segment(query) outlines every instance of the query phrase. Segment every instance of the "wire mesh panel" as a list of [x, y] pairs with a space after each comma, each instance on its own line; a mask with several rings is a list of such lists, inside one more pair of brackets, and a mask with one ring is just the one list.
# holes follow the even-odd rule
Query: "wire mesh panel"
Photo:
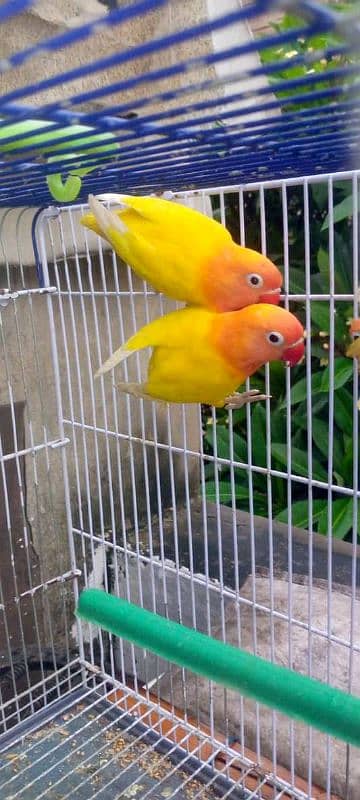
[[[57, 6], [21, 1], [1, 3], [0, 206], [36, 206], [40, 212], [4, 210], [1, 221], [0, 342], [1, 373], [0, 438], [0, 789], [4, 798], [131, 797], [327, 800], [358, 800], [360, 761], [354, 749], [101, 631], [92, 625], [73, 621], [79, 588], [95, 586], [269, 660], [360, 695], [358, 567], [358, 361], [346, 356], [359, 301], [358, 11], [310, 2], [191, 2], [136, 0], [126, 3], [70, 3], [65, 20]], [[149, 355], [135, 355], [116, 371], [94, 382], [94, 373], [112, 351], [147, 322], [176, 306], [138, 279], [103, 241], [79, 225], [89, 192], [164, 193], [196, 207], [226, 225], [235, 241], [267, 254], [284, 271], [284, 306], [295, 312], [306, 328], [306, 360], [291, 371], [276, 363], [258, 372], [247, 385], [268, 395], [266, 401], [236, 410], [163, 404], [127, 396], [118, 390], [116, 380], [142, 380]]]
[[[116, 387], [117, 375], [93, 382], [93, 374], [106, 356], [146, 321], [170, 308], [172, 304], [140, 282], [107, 246], [78, 224], [84, 206], [46, 212], [38, 232], [46, 281], [59, 289], [51, 298], [54, 316], [54, 334], [60, 369], [64, 436], [72, 441], [66, 449], [74, 559], [73, 568], [82, 572], [81, 585], [102, 587], [149, 609], [354, 693], [358, 692], [359, 664], [357, 526], [358, 500], [358, 377], [356, 362], [344, 355], [349, 341], [348, 321], [356, 312], [358, 257], [357, 213], [349, 224], [350, 206], [357, 212], [358, 173], [345, 173], [312, 178], [204, 190], [196, 200], [228, 226], [237, 242], [257, 247], [285, 265], [285, 302], [306, 324], [306, 362], [292, 370], [274, 364], [251, 380], [251, 387], [265, 388], [272, 399], [237, 411], [215, 411], [207, 407], [158, 404], [125, 396]], [[104, 676], [140, 690], [148, 702], [167, 703], [174, 720], [185, 714], [185, 722], [203, 730], [241, 765], [244, 785], [250, 787], [258, 763], [264, 784], [271, 785], [270, 773], [293, 790], [295, 797], [313, 797], [318, 784], [328, 797], [355, 790], [358, 779], [358, 758], [352, 749], [207, 682], [84, 624], [80, 646], [87, 641], [90, 663]], [[141, 380], [147, 361], [134, 356], [123, 369], [126, 378]], [[346, 217], [337, 209], [347, 199]]]
[[[0, 151], [3, 158], [0, 192], [1, 205], [37, 205], [86, 199], [88, 191], [113, 191], [116, 187], [136, 192], [188, 189], [270, 178], [299, 176], [358, 166], [358, 60], [359, 19], [356, 6], [349, 5], [345, 16], [337, 3], [322, 5], [306, 0], [278, 4], [277, 0], [257, 0], [243, 4], [230, 0], [224, 5], [200, 0], [196, 3], [171, 0], [141, 0], [120, 4], [108, 13], [104, 3], [72, 3], [63, 14], [39, 0], [35, 3], [5, 3], [1, 16], [3, 49], [0, 67], [3, 77], [0, 105]], [[278, 23], [284, 8], [288, 11], [284, 25]]]
[[[1, 359], [0, 449], [1, 543], [0, 591], [1, 595], [0, 654], [1, 733], [71, 687], [71, 676], [77, 652], [70, 638], [69, 600], [73, 576], [67, 536], [60, 538], [61, 520], [66, 519], [66, 493], [63, 452], [68, 443], [56, 412], [56, 383], [58, 379], [49, 343], [48, 299], [55, 288], [39, 289], [36, 271], [28, 265], [19, 240], [15, 259], [8, 258], [6, 226], [11, 226], [12, 212], [2, 214], [0, 235], [2, 248], [0, 317]], [[16, 225], [31, 222], [33, 213], [25, 211], [20, 215], [15, 211]]]

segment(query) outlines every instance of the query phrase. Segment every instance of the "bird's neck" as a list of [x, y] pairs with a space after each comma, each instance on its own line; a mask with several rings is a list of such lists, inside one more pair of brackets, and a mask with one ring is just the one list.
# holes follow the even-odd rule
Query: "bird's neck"
[[213, 333], [216, 344], [216, 349], [232, 371], [235, 374], [243, 380], [250, 376], [260, 368], [264, 362], [259, 355], [251, 350], [251, 342], [246, 330], [240, 329], [237, 320], [239, 312], [228, 312], [225, 314], [214, 315], [213, 322]]
[[203, 268], [202, 279], [202, 290], [206, 307], [211, 308], [218, 312], [235, 310], [238, 306], [238, 298], [236, 295], [236, 287], [238, 280], [238, 265], [236, 259], [236, 245], [231, 240], [222, 244], [207, 258], [206, 263]]

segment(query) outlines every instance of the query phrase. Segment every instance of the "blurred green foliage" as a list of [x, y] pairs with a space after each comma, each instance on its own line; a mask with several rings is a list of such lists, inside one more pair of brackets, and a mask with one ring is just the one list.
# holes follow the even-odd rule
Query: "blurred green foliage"
[[[358, 53], [340, 52], [325, 56], [323, 51], [339, 49], [342, 42], [341, 36], [334, 32], [327, 32], [308, 37], [299, 36], [288, 42], [261, 51], [260, 56], [263, 64], [275, 64], [280, 61], [288, 60], [288, 66], [269, 76], [269, 83], [273, 84], [276, 95], [280, 99], [296, 95], [294, 103], [284, 105], [284, 110], [289, 111], [300, 108], [309, 108], [327, 103], [328, 99], [320, 98], [315, 101], [303, 99], [302, 96], [310, 91], [319, 91], [341, 84], [344, 79], [331, 76], [327, 79], [326, 74], [341, 67], [348, 66], [358, 63]], [[292, 30], [301, 29], [304, 25], [304, 20], [292, 14], [285, 14], [280, 22], [272, 23], [274, 30], [280, 34]], [[334, 2], [327, 5], [338, 12], [349, 13], [360, 12], [360, 2]], [[294, 88], [281, 90], [275, 86], [281, 81], [301, 79], [306, 76], [312, 76], [312, 83]]]
[[[252, 405], [250, 429], [247, 425], [246, 408], [229, 413], [224, 410], [216, 411], [216, 447], [214, 452], [214, 420], [204, 408], [204, 451], [220, 460], [205, 465], [207, 499], [231, 505], [234, 497], [237, 508], [268, 517], [270, 492], [274, 518], [286, 522], [290, 513], [287, 478], [266, 475], [268, 468], [325, 483], [332, 482], [335, 486], [352, 488], [354, 479], [353, 470], [354, 457], [353, 426], [354, 405], [353, 396], [354, 362], [344, 356], [349, 339], [347, 322], [353, 315], [352, 303], [345, 300], [336, 301], [334, 317], [330, 320], [330, 303], [326, 300], [311, 300], [311, 331], [307, 325], [307, 334], [311, 336], [311, 398], [307, 393], [306, 362], [291, 369], [291, 393], [287, 396], [285, 367], [277, 362], [269, 366], [272, 398], [270, 402], [271, 414], [267, 424], [265, 403]], [[332, 289], [339, 294], [352, 295], [359, 278], [354, 275], [353, 256], [352, 183], [349, 179], [334, 181], [332, 195], [333, 236], [329, 234], [329, 187], [326, 181], [308, 184], [308, 208], [304, 198], [304, 186], [286, 187], [289, 272], [288, 293], [328, 295]], [[292, 524], [326, 534], [330, 525], [334, 536], [343, 539], [351, 539], [353, 524], [353, 498], [333, 492], [332, 517], [328, 520], [328, 493], [326, 488], [314, 486], [312, 490], [312, 517], [309, 519], [308, 482], [293, 480], [292, 484], [291, 507]], [[301, 77], [311, 70], [320, 73], [352, 60], [347, 55], [328, 60], [315, 54], [338, 43], [333, 33], [305, 39], [301, 38], [278, 49], [267, 50], [260, 55], [267, 64], [289, 56], [289, 68], [273, 75], [274, 93], [278, 81], [291, 77]], [[265, 192], [266, 254], [284, 271], [284, 219], [281, 190], [268, 188]], [[247, 246], [261, 251], [260, 196], [255, 189], [242, 195]], [[239, 242], [239, 192], [225, 194], [225, 221], [235, 241]], [[273, 26], [280, 31], [299, 26], [302, 21], [286, 14], [282, 21]], [[290, 309], [306, 324], [306, 301], [290, 302]], [[263, 368], [251, 381], [251, 387], [266, 391], [266, 372]], [[254, 471], [249, 485], [249, 469], [220, 463], [222, 458], [248, 466], [249, 451]], [[291, 59], [304, 52], [309, 58], [307, 65], [291, 66]], [[308, 232], [309, 278], [305, 279], [305, 228]], [[331, 330], [334, 343], [334, 364], [330, 374], [328, 355]], [[329, 383], [334, 380], [333, 420], [329, 396]], [[354, 3], [336, 3], [337, 10], [354, 10]], [[213, 201], [214, 217], [221, 218], [217, 197]], [[300, 95], [306, 89], [300, 86], [298, 107], [307, 107], [307, 102], [302, 105]]]

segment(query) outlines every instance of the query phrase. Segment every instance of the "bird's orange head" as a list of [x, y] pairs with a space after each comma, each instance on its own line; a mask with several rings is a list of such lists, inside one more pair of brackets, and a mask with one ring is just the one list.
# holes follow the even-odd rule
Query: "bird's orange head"
[[278, 268], [265, 256], [251, 249], [240, 246], [231, 241], [226, 244], [207, 264], [203, 274], [203, 288], [207, 307], [219, 312], [237, 310], [259, 302], [278, 305], [280, 298], [280, 294], [282, 283], [282, 276]]
[[297, 364], [303, 356], [305, 351], [303, 326], [295, 316], [284, 308], [268, 304], [259, 303], [247, 307], [235, 312], [221, 314], [214, 316], [214, 330], [218, 348], [229, 364], [236, 370], [250, 375], [267, 362], [279, 360], [286, 362], [291, 366]]

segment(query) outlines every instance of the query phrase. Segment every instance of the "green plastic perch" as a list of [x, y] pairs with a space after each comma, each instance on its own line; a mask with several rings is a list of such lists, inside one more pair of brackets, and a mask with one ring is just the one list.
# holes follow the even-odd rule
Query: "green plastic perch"
[[356, 746], [360, 746], [360, 699], [283, 667], [274, 664], [172, 621], [97, 589], [88, 589], [81, 592], [76, 613], [80, 617], [105, 629], [110, 632], [154, 653], [163, 658], [227, 687], [296, 719]]

